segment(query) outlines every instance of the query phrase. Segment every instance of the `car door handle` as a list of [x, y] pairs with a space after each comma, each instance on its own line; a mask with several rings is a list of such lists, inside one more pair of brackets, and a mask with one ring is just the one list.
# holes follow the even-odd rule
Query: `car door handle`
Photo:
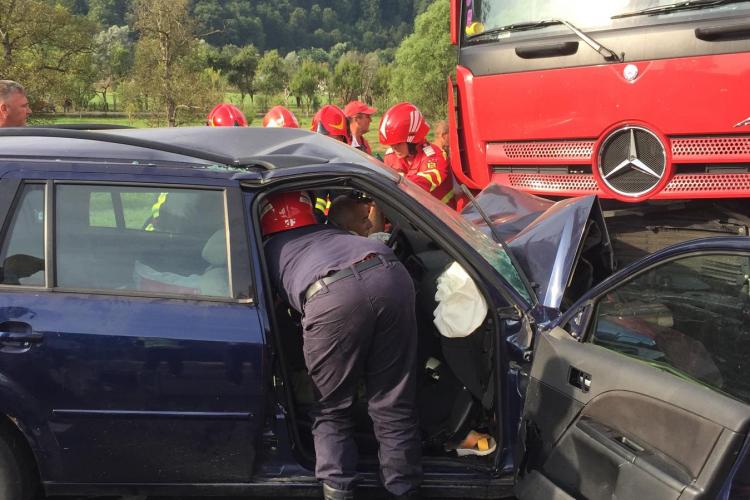
[[0, 343], [39, 343], [43, 340], [44, 336], [42, 333], [34, 332], [20, 332], [0, 331]]

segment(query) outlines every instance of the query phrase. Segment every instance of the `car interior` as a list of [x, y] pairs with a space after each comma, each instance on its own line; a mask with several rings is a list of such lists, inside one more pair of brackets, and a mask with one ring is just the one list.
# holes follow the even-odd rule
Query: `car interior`
[[[487, 314], [480, 326], [467, 336], [460, 338], [448, 338], [441, 335], [433, 322], [434, 312], [438, 304], [435, 298], [438, 278], [454, 261], [451, 255], [411, 220], [384, 202], [368, 195], [384, 214], [386, 235], [380, 234], [371, 236], [385, 241], [409, 272], [415, 284], [418, 333], [418, 406], [424, 458], [437, 460], [444, 465], [451, 462], [480, 469], [491, 469], [495, 456], [495, 430], [497, 426], [495, 415], [494, 357], [495, 327], [491, 315]], [[314, 402], [312, 384], [305, 367], [302, 351], [302, 335], [299, 315], [286, 304], [282, 303], [276, 307], [275, 316], [277, 330], [295, 409], [297, 430], [305, 448], [312, 453], [311, 422], [308, 411]], [[359, 397], [353, 408], [357, 440], [362, 463], [375, 463], [377, 444], [367, 412], [366, 389], [362, 383]], [[455, 451], [471, 431], [490, 438], [484, 443], [493, 447], [490, 453], [483, 445]], [[352, 193], [351, 188], [333, 186], [330, 191], [338, 196]]]

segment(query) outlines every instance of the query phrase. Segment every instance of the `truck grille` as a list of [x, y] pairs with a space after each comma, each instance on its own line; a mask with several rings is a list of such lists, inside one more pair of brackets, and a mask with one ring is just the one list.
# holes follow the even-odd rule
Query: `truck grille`
[[[589, 194], [608, 195], [598, 186], [590, 169], [594, 166], [594, 139], [569, 140], [508, 142], [488, 143], [486, 154], [495, 180], [519, 189], [538, 194], [567, 196]], [[668, 145], [671, 149], [674, 175], [660, 192], [654, 194], [653, 199], [716, 198], [747, 197], [750, 192], [750, 135], [737, 136], [685, 137], [671, 137]]]
[[743, 156], [747, 158], [750, 154], [750, 136], [735, 136], [733, 137], [714, 137], [692, 138], [674, 138], [671, 140], [673, 161], [677, 162], [684, 159], [701, 156]]

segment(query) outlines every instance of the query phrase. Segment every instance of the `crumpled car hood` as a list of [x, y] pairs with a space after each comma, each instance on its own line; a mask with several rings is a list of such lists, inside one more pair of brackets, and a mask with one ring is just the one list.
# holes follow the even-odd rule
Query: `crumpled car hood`
[[602, 211], [595, 195], [567, 199], [555, 202], [538, 197], [496, 184], [491, 184], [476, 197], [475, 203], [470, 203], [462, 210], [462, 215], [491, 237], [491, 231], [473, 204], [478, 204], [487, 216], [510, 250], [533, 288], [541, 305], [559, 310], [565, 291], [573, 276], [591, 221], [598, 221], [609, 246]]

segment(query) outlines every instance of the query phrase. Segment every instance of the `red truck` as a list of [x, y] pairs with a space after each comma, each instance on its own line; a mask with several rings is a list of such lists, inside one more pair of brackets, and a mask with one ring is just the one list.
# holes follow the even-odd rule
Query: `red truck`
[[650, 251], [672, 241], [714, 233], [747, 234], [749, 224], [750, 172], [750, 0], [698, 0], [675, 2], [665, 0], [451, 0], [451, 39], [458, 49], [458, 66], [449, 90], [450, 159], [458, 181], [478, 190], [493, 181], [543, 197], [562, 197], [597, 194], [608, 214], [616, 241]]

